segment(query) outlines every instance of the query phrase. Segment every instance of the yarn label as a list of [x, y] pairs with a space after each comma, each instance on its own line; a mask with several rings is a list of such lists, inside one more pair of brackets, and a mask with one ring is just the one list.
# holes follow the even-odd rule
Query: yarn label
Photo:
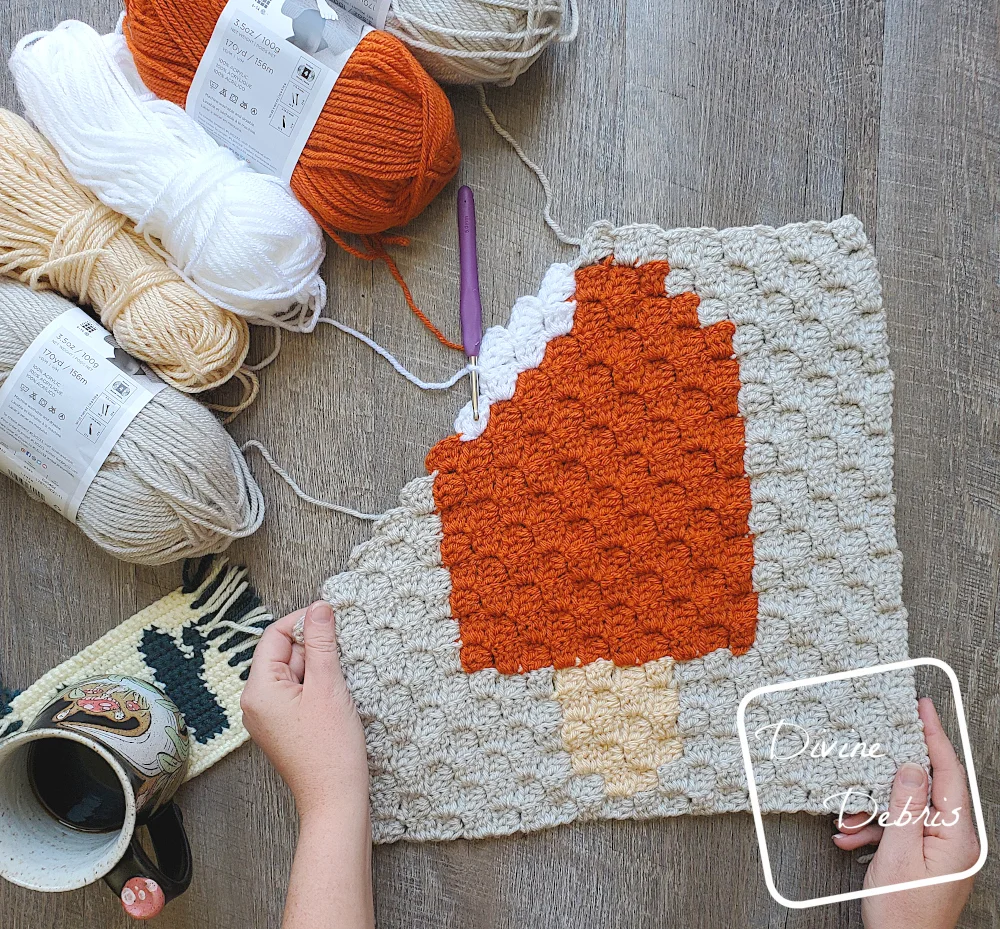
[[167, 386], [152, 372], [118, 347], [113, 336], [76, 306], [51, 321], [26, 350], [0, 388], [0, 471], [70, 520], [75, 521], [81, 501], [119, 438], [148, 401]]
[[391, 0], [328, 0], [329, 3], [345, 11], [374, 29], [384, 29]]
[[[378, 20], [379, 8], [383, 24], [388, 3], [381, 0], [229, 0], [218, 20], [186, 98], [186, 111], [220, 144], [230, 149], [257, 171], [289, 181], [309, 137], [342, 70], [360, 41]], [[368, 12], [359, 18], [355, 9]]]

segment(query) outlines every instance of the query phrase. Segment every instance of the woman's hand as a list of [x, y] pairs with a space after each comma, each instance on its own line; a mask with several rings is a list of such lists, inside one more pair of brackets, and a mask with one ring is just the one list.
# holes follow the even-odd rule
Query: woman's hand
[[[253, 739], [262, 748], [292, 792], [301, 818], [322, 815], [345, 806], [368, 806], [368, 770], [363, 729], [342, 674], [339, 659], [333, 611], [328, 604], [320, 600], [307, 608], [278, 620], [266, 630], [255, 651], [249, 678], [241, 700], [245, 726]], [[294, 625], [304, 616], [304, 646], [293, 640]]]
[[[975, 865], [980, 853], [964, 771], [929, 698], [918, 701], [934, 780], [928, 797], [928, 776], [920, 765], [904, 763], [897, 772], [890, 796], [888, 825], [883, 828], [872, 823], [862, 825], [870, 817], [863, 813], [845, 817], [832, 841], [845, 851], [876, 843], [879, 847], [868, 868], [864, 883], [866, 889], [962, 872]], [[973, 877], [961, 880], [864, 898], [861, 918], [869, 929], [953, 929], [972, 891]], [[917, 818], [927, 806], [928, 816]], [[913, 817], [906, 821], [905, 810]]]
[[[368, 797], [369, 781], [364, 733], [340, 667], [333, 610], [325, 602], [316, 602], [306, 609], [278, 620], [266, 630], [255, 650], [250, 676], [241, 700], [245, 726], [293, 792], [300, 818], [300, 832], [285, 907], [283, 929], [314, 929], [321, 926], [336, 926], [345, 929], [370, 929], [375, 925], [371, 873], [371, 835]], [[294, 642], [293, 629], [304, 613], [304, 646]]]

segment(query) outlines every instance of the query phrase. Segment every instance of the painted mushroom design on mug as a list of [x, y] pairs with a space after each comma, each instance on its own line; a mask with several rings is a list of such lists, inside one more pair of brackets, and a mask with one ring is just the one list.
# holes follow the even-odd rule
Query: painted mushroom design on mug
[[156, 809], [163, 800], [173, 796], [183, 779], [190, 750], [187, 729], [177, 707], [155, 688], [139, 680], [117, 676], [110, 676], [98, 681], [86, 682], [64, 690], [43, 714], [63, 727], [88, 735], [123, 757], [129, 765], [135, 787], [137, 816]]

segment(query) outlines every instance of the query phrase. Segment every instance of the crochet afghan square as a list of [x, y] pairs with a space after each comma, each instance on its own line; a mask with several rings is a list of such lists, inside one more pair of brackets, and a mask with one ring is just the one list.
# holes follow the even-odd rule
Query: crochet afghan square
[[[587, 232], [577, 265], [553, 264], [536, 296], [518, 300], [508, 325], [487, 331], [480, 356], [483, 415], [460, 411], [455, 432], [427, 455], [428, 476], [415, 479], [323, 593], [336, 610], [344, 669], [367, 731], [375, 841], [495, 836], [592, 818], [629, 818], [747, 810], [748, 796], [735, 722], [739, 699], [756, 686], [905, 659], [907, 646], [892, 492], [891, 374], [875, 259], [858, 220], [848, 217], [835, 222], [723, 230], [594, 226]], [[883, 802], [897, 764], [926, 758], [911, 674], [830, 684], [822, 694], [790, 691], [764, 701], [747, 727], [779, 710], [783, 719], [843, 742], [880, 742], [885, 758], [803, 756], [777, 770], [760, 743], [753, 748], [763, 811], [829, 812], [823, 800], [851, 786], [868, 785]]]

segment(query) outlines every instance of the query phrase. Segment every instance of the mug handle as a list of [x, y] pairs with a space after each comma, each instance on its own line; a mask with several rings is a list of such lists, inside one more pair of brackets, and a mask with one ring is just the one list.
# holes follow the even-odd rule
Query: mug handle
[[166, 903], [183, 893], [189, 887], [192, 877], [192, 857], [180, 810], [176, 803], [172, 802], [146, 824], [156, 858], [155, 864], [142, 847], [138, 835], [134, 836], [128, 849], [115, 867], [103, 879], [118, 896], [126, 913], [138, 919], [149, 919], [159, 914]]

